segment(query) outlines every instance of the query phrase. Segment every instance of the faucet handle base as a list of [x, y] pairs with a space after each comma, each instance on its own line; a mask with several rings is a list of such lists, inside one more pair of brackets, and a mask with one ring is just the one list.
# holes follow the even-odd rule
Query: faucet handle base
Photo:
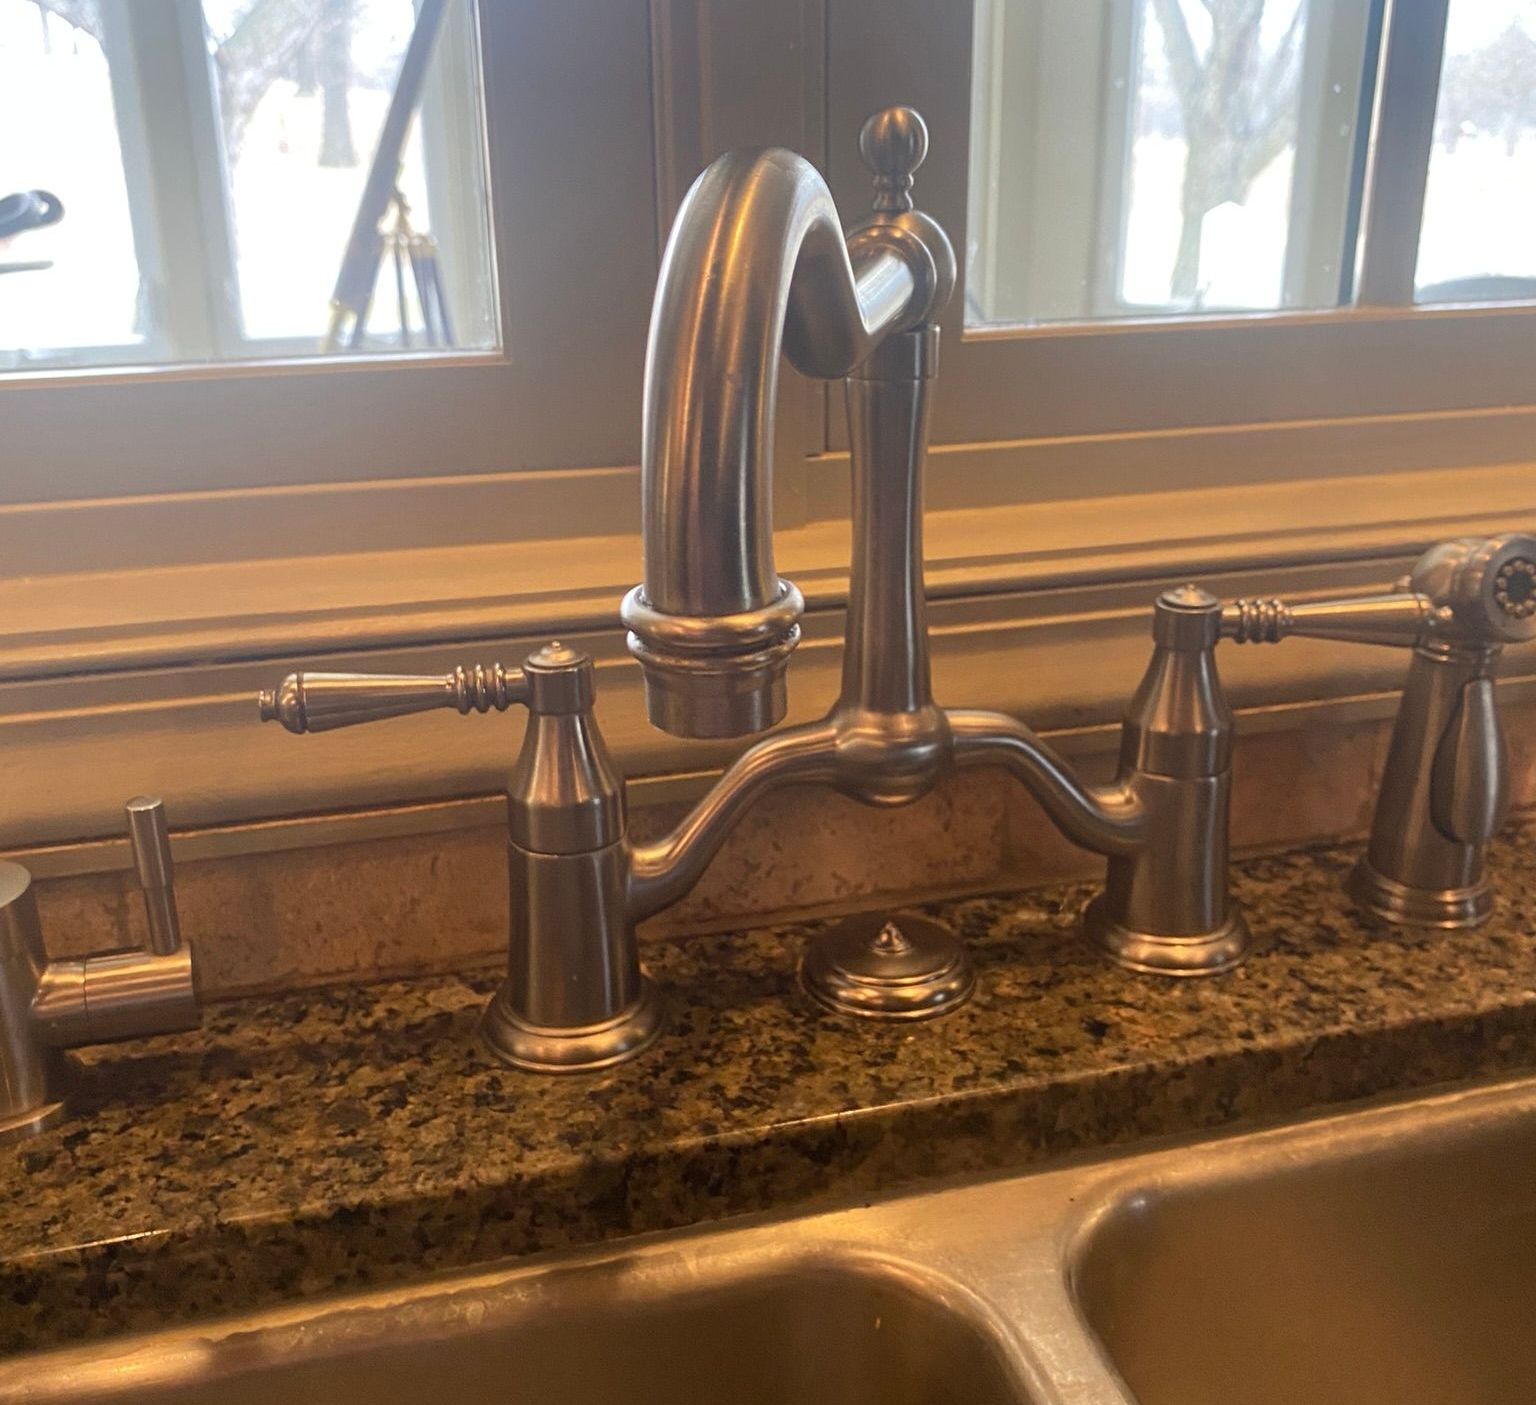
[[0, 1118], [0, 1145], [22, 1140], [53, 1127], [63, 1119], [68, 1109], [68, 1104], [62, 1097], [22, 1112]]
[[1118, 965], [1145, 974], [1179, 977], [1215, 975], [1235, 968], [1254, 950], [1254, 939], [1240, 910], [1233, 905], [1221, 925], [1207, 933], [1174, 936], [1132, 931], [1110, 916], [1108, 897], [1102, 892], [1087, 905], [1083, 920], [1085, 935]]
[[1423, 927], [1451, 930], [1474, 927], [1486, 920], [1492, 911], [1494, 900], [1492, 885], [1484, 880], [1465, 886], [1438, 888], [1413, 887], [1396, 881], [1377, 871], [1367, 858], [1362, 858], [1351, 872], [1346, 885], [1348, 894], [1365, 916], [1396, 926]]
[[639, 1055], [652, 1044], [661, 1026], [661, 1004], [653, 982], [641, 973], [639, 996], [631, 1006], [613, 1018], [590, 1026], [545, 1027], [531, 1024], [515, 1013], [503, 987], [487, 1007], [479, 1025], [481, 1038], [491, 1055], [502, 1063], [528, 1071], [546, 1073], [580, 1073], [605, 1069]]
[[837, 1013], [882, 1020], [920, 1020], [936, 1017], [957, 1008], [973, 993], [976, 981], [975, 969], [963, 939], [941, 923], [913, 914], [865, 914], [850, 918], [813, 940], [803, 959], [800, 974], [803, 987], [816, 1003]]

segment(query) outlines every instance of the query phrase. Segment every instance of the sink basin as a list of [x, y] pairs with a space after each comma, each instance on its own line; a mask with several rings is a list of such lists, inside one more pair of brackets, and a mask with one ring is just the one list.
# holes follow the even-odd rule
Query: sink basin
[[761, 1405], [1027, 1405], [999, 1347], [971, 1315], [945, 1301], [945, 1288], [887, 1265], [813, 1262], [764, 1270], [726, 1258], [672, 1249], [626, 1256], [548, 1273], [518, 1273], [380, 1298], [330, 1312], [279, 1313], [224, 1329], [164, 1334], [41, 1380], [15, 1398], [204, 1405], [328, 1405], [355, 1400], [381, 1405], [451, 1402], [460, 1405], [670, 1405], [703, 1402]]
[[997, 1180], [934, 1189], [857, 1208], [679, 1233], [124, 1339], [0, 1362], [0, 1403], [156, 1405], [318, 1405], [358, 1399], [372, 1405], [612, 1405], [1298, 1405], [1527, 1405], [1536, 1400], [1536, 1079], [1527, 1079]]
[[1376, 1122], [1346, 1118], [1188, 1155], [1111, 1208], [1082, 1251], [1075, 1279], [1082, 1312], [1141, 1405], [1405, 1405], [1527, 1405], [1536, 1400], [1536, 1118], [1525, 1101], [1506, 1106], [1475, 1096], [1457, 1108], [1427, 1104], [1401, 1109]]

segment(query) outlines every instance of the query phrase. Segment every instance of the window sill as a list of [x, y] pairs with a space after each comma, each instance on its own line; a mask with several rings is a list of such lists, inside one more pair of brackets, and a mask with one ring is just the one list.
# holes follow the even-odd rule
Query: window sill
[[[296, 667], [425, 672], [498, 657], [509, 662], [555, 634], [582, 644], [599, 662], [601, 723], [631, 777], [709, 770], [740, 748], [668, 739], [650, 728], [616, 617], [619, 598], [640, 577], [637, 471], [603, 469], [34, 506], [17, 510], [18, 572], [0, 585], [0, 742], [11, 801], [0, 824], [0, 846], [11, 848], [115, 833], [121, 799], [143, 789], [165, 793], [179, 825], [200, 825], [484, 793], [498, 789], [517, 744], [505, 721], [425, 717], [303, 742], [255, 724], [253, 694]], [[1163, 585], [1196, 576], [1220, 593], [1313, 596], [1385, 585], [1431, 541], [1528, 525], [1536, 518], [1536, 479], [1528, 462], [1354, 473], [1332, 459], [1327, 474], [1008, 504], [988, 501], [987, 445], [935, 451], [927, 569], [937, 691], [945, 701], [1012, 710], [1042, 728], [1107, 739], [1146, 661], [1148, 599]], [[848, 539], [830, 504], [845, 504], [846, 459], [830, 454], [811, 466], [812, 522], [777, 534], [779, 570], [805, 591], [810, 611], [792, 675], [791, 717], [810, 718], [830, 704], [838, 678]], [[1309, 705], [1392, 693], [1402, 677], [1399, 653], [1297, 641], [1277, 650], [1224, 650], [1220, 664], [1237, 706], [1283, 708], [1264, 725], [1304, 725]], [[1031, 448], [1033, 481], [1102, 487], [1103, 444]], [[104, 542], [100, 569], [48, 574], [45, 566], [81, 541]], [[1304, 427], [1250, 453], [1307, 465]], [[1504, 671], [1513, 686], [1536, 670], [1516, 653]], [[300, 548], [264, 556], [250, 546], [265, 541]], [[1162, 451], [1188, 455], [1188, 435]], [[515, 538], [526, 523], [546, 535]]]

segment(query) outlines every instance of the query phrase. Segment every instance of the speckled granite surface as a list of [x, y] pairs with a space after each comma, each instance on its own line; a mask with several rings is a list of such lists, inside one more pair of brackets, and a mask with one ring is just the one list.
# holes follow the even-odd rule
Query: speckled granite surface
[[1181, 984], [1135, 977], [1098, 962], [1074, 936], [1083, 887], [950, 903], [936, 909], [970, 935], [982, 974], [970, 1006], [937, 1023], [901, 1028], [849, 1024], [818, 1013], [794, 990], [793, 970], [808, 928], [652, 946], [647, 961], [669, 998], [670, 1028], [646, 1057], [609, 1073], [562, 1080], [526, 1076], [491, 1065], [474, 1045], [474, 1023], [495, 975], [368, 986], [215, 1007], [202, 1032], [93, 1052], [84, 1068], [78, 1117], [55, 1131], [0, 1151], [0, 1347], [19, 1350], [336, 1289], [393, 1282], [432, 1270], [743, 1212], [872, 1194], [934, 1175], [1025, 1165], [1059, 1153], [1536, 1064], [1536, 832], [1523, 830], [1496, 850], [1502, 902], [1494, 922], [1475, 934], [1411, 937], [1364, 932], [1338, 896], [1352, 854], [1330, 850], [1246, 862], [1235, 887], [1267, 949], [1230, 977]]

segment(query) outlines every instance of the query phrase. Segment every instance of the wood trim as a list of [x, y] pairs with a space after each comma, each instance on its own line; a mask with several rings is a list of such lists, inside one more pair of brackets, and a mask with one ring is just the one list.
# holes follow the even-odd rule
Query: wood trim
[[[501, 791], [361, 809], [344, 809], [177, 828], [172, 839], [177, 862], [194, 862], [431, 834], [446, 834], [495, 826], [504, 822], [505, 796]], [[1268, 733], [1343, 727], [1392, 718], [1400, 701], [1400, 690], [1391, 689], [1347, 696], [1274, 704], [1258, 704], [1236, 708], [1239, 738]], [[0, 849], [0, 860], [24, 864], [38, 880], [132, 870], [133, 858], [126, 835], [107, 836]], [[692, 803], [702, 797], [722, 774], [721, 766], [702, 769], [633, 776], [625, 784], [630, 811]], [[1060, 754], [1073, 758], [1108, 755], [1118, 747], [1120, 727], [1113, 721], [1074, 727], [1041, 728], [1041, 734]], [[1496, 685], [1501, 709], [1536, 701], [1536, 671], [1498, 679]]]
[[[0, 508], [8, 571], [0, 581], [0, 680], [27, 680], [417, 647], [476, 640], [529, 640], [564, 632], [612, 630], [618, 598], [640, 577], [638, 470], [629, 467], [197, 493]], [[1442, 415], [939, 447], [930, 458], [927, 539], [929, 593], [946, 598], [1309, 562], [1403, 554], [1442, 536], [1531, 523], [1536, 506], [1530, 462], [1536, 443], [1536, 412], [1521, 410], [1477, 416]], [[807, 461], [799, 524], [778, 533], [778, 563], [818, 611], [840, 607], [847, 595], [848, 457], [832, 452]], [[56, 570], [79, 557], [81, 542], [92, 542], [93, 570]]]
[[[516, 658], [547, 632], [475, 627], [451, 644], [438, 640], [373, 648], [358, 642], [333, 650], [0, 682], [0, 785], [9, 799], [0, 820], [0, 846], [49, 844], [116, 833], [123, 797], [148, 790], [166, 794], [177, 825], [199, 827], [294, 814], [391, 806], [492, 792], [502, 785], [520, 737], [520, 719], [428, 715], [320, 737], [295, 738], [255, 722], [253, 694], [294, 667], [437, 672], [464, 661]], [[1302, 598], [1383, 586], [1402, 572], [1425, 540], [1401, 541], [1411, 524], [1399, 523], [1360, 547], [1355, 526], [1334, 535], [1315, 527], [1304, 548], [1263, 554], [1241, 538], [1136, 550], [1074, 561], [1018, 555], [1008, 564], [1016, 585], [977, 594], [974, 576], [991, 568], [985, 562], [937, 563], [930, 610], [937, 692], [944, 701], [1013, 711], [1043, 729], [1077, 731], [1114, 724], [1146, 663], [1148, 599], [1157, 589], [1194, 573], [1222, 595], [1279, 593]], [[1222, 670], [1238, 707], [1266, 707], [1389, 692], [1400, 683], [1403, 660], [1398, 652], [1291, 640], [1281, 649], [1224, 650]], [[741, 744], [689, 743], [665, 737], [645, 724], [639, 677], [613, 621], [614, 595], [609, 595], [600, 626], [563, 633], [592, 653], [598, 663], [600, 720], [611, 747], [630, 776], [670, 775], [723, 765]], [[791, 720], [808, 720], [831, 705], [840, 673], [842, 610], [823, 602], [810, 612], [791, 676]], [[1430, 536], [1491, 529], [1493, 519], [1469, 515], [1436, 521]], [[1517, 652], [1508, 662], [1507, 677], [1530, 677], [1536, 662]]]

